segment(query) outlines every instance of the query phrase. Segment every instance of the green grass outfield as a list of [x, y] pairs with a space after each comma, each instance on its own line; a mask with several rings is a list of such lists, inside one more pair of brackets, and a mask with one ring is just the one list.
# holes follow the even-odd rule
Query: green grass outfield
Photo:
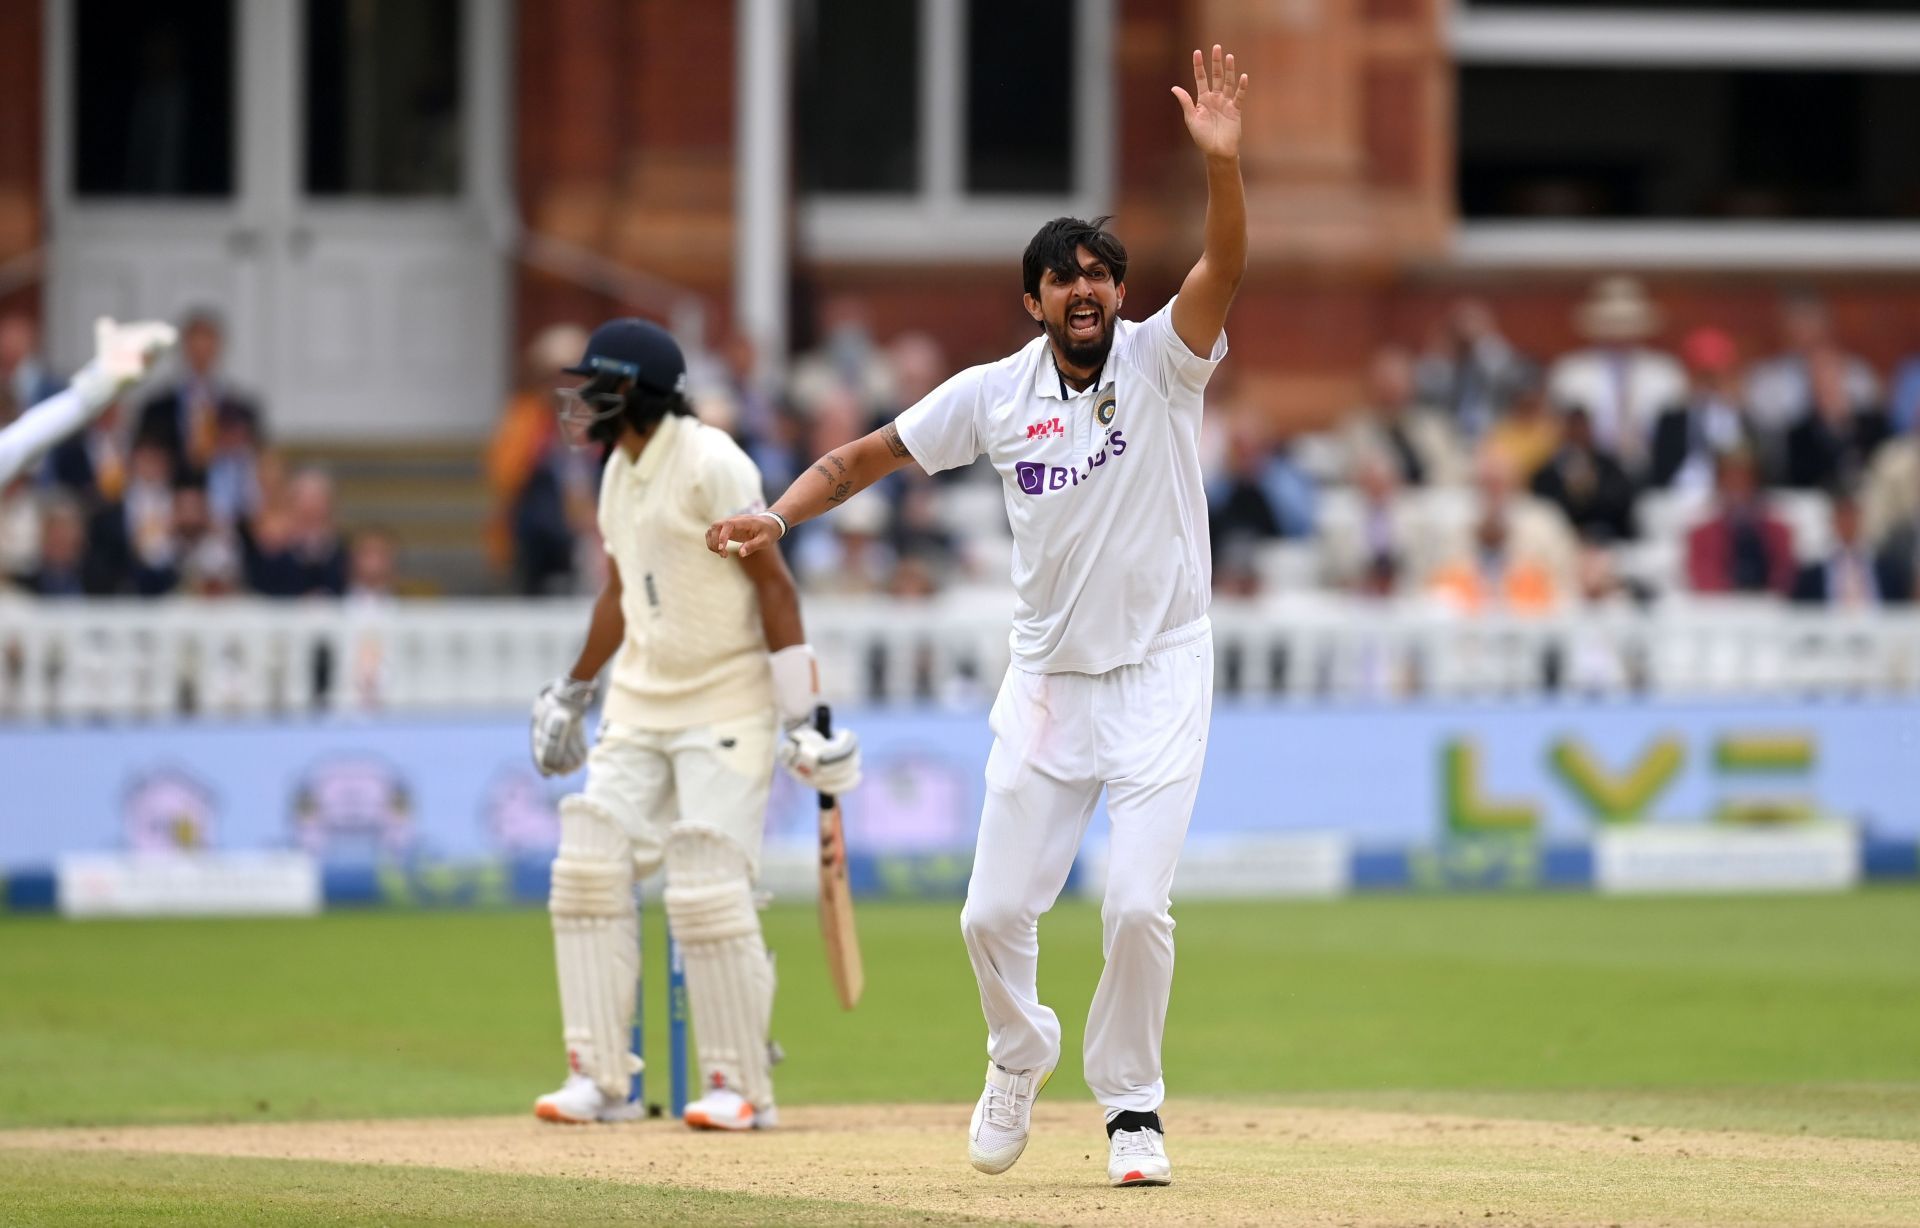
[[[1170, 1093], [1253, 1101], [1920, 1141], [1920, 890], [1898, 888], [1822, 897], [1624, 900], [1572, 895], [1381, 897], [1302, 903], [1193, 903], [1177, 906], [1179, 960], [1165, 1056]], [[0, 917], [0, 1127], [521, 1113], [563, 1074], [547, 918], [532, 910], [488, 913], [374, 912], [296, 921], [90, 922]], [[832, 1001], [811, 907], [776, 907], [766, 917], [782, 980], [775, 1029], [789, 1056], [778, 1072], [782, 1103], [967, 1102], [977, 1094], [985, 1034], [952, 903], [863, 905], [859, 916], [869, 975], [866, 1001], [846, 1015]], [[0, 1199], [45, 1212], [19, 1222], [92, 1223], [85, 1206], [158, 1208], [143, 1219], [167, 1223], [167, 1207], [214, 1207], [201, 1196], [249, 1162], [196, 1160], [141, 1181], [141, 1165], [42, 1154], [28, 1167], [6, 1160]], [[1086, 1098], [1078, 1061], [1081, 1025], [1100, 962], [1097, 910], [1074, 902], [1042, 920], [1042, 994], [1063, 1016], [1066, 1054], [1048, 1097]], [[447, 1200], [328, 1203], [339, 1176], [322, 1164], [294, 1184], [319, 1200], [307, 1211], [391, 1222], [461, 1222]], [[664, 994], [650, 995], [651, 1100], [664, 1098]], [[846, 1208], [794, 1204], [795, 1216], [839, 1223]], [[744, 1223], [774, 1214], [748, 1201], [729, 1204]], [[486, 1177], [506, 1199], [521, 1178]], [[593, 1222], [603, 1209], [581, 1204], [575, 1222]], [[354, 1190], [409, 1188], [386, 1177]]]
[[[1501, 1105], [1568, 1091], [1584, 1113], [1628, 1092], [1696, 1124], [1721, 1111], [1744, 1120], [1747, 1098], [1864, 1132], [1920, 1137], [1920, 1120], [1881, 1087], [1920, 1088], [1920, 895], [1902, 888], [1823, 897], [1623, 900], [1584, 896], [1374, 897], [1322, 903], [1195, 903], [1177, 906], [1178, 968], [1165, 1052], [1169, 1089], [1180, 1094], [1374, 1103], [1453, 1096]], [[546, 916], [533, 910], [489, 913], [375, 912], [290, 921], [84, 922], [15, 918], [0, 921], [0, 1126], [514, 1112], [559, 1080], [558, 1016]], [[765, 917], [781, 980], [775, 1030], [789, 1057], [777, 1073], [785, 1102], [968, 1101], [976, 1095], [985, 1034], [952, 903], [864, 905], [859, 913], [869, 984], [861, 1008], [846, 1015], [832, 1001], [811, 908], [776, 907]], [[1100, 961], [1097, 911], [1066, 903], [1042, 920], [1042, 994], [1062, 1015], [1065, 1055], [1051, 1093], [1080, 1097], [1079, 1036]], [[650, 1058], [665, 1066], [664, 994], [650, 996]]]

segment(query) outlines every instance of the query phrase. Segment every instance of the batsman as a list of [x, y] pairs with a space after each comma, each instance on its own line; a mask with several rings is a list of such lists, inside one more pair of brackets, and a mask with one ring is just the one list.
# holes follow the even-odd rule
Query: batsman
[[[642, 1111], [626, 1094], [641, 1057], [629, 1050], [629, 1028], [640, 971], [634, 884], [665, 867], [664, 908], [683, 957], [704, 1094], [686, 1106], [684, 1121], [695, 1128], [737, 1130], [772, 1127], [777, 1120], [768, 1041], [775, 982], [753, 896], [774, 761], [822, 793], [845, 793], [859, 782], [858, 737], [843, 728], [825, 737], [809, 723], [818, 702], [818, 670], [804, 634], [794, 582], [779, 551], [763, 551], [735, 566], [716, 561], [704, 545], [709, 523], [764, 507], [759, 471], [728, 435], [695, 419], [686, 396], [685, 358], [669, 333], [647, 321], [627, 318], [608, 321], [593, 333], [582, 361], [565, 371], [585, 381], [559, 392], [559, 414], [569, 442], [607, 449], [597, 512], [609, 574], [592, 612], [586, 642], [570, 672], [544, 687], [533, 707], [531, 736], [534, 763], [546, 775], [567, 775], [586, 765], [585, 788], [559, 804], [560, 836], [549, 899], [569, 1075], [561, 1088], [535, 1101], [539, 1118], [560, 1124], [626, 1120]], [[598, 738], [589, 755], [583, 727], [602, 669], [612, 662]]]

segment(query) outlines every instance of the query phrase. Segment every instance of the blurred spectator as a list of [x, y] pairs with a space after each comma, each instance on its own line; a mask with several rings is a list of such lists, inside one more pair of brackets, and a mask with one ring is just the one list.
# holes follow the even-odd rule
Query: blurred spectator
[[494, 507], [489, 528], [489, 549], [497, 567], [512, 567], [515, 588], [521, 595], [535, 596], [567, 591], [574, 573], [576, 541], [592, 518], [595, 465], [592, 450], [570, 448], [560, 434], [552, 398], [563, 368], [578, 361], [586, 346], [587, 330], [574, 325], [555, 325], [535, 336], [522, 357], [516, 390], [504, 410], [488, 452], [487, 463]]
[[1512, 346], [1500, 332], [1492, 310], [1481, 300], [1465, 299], [1451, 305], [1415, 369], [1419, 400], [1448, 414], [1461, 434], [1470, 440], [1478, 441], [1534, 376], [1533, 365]]
[[239, 585], [239, 556], [237, 543], [230, 525], [215, 516], [207, 487], [193, 478], [176, 485], [172, 505], [172, 529], [174, 537], [179, 590], [201, 596], [224, 596], [235, 592]]
[[1400, 494], [1395, 468], [1382, 456], [1362, 456], [1353, 477], [1360, 500], [1359, 516], [1327, 519], [1319, 542], [1325, 580], [1331, 587], [1383, 597], [1392, 595], [1403, 575], [1420, 552], [1417, 544], [1421, 526], [1418, 508]]
[[870, 488], [852, 496], [830, 515], [807, 523], [814, 531], [805, 535], [794, 548], [791, 561], [797, 577], [807, 586], [842, 594], [870, 594], [885, 591], [894, 561], [887, 543], [890, 512], [884, 493]]
[[1662, 410], [1685, 397], [1688, 383], [1680, 364], [1669, 355], [1644, 344], [1660, 329], [1660, 313], [1636, 278], [1614, 277], [1602, 278], [1575, 312], [1575, 329], [1593, 345], [1559, 358], [1548, 377], [1551, 400], [1558, 408], [1585, 408], [1591, 419], [1595, 438], [1632, 471], [1644, 466], [1653, 423]]
[[1557, 509], [1537, 499], [1515, 493], [1514, 475], [1500, 459], [1489, 453], [1482, 456], [1476, 468], [1477, 505], [1466, 535], [1450, 543], [1439, 555], [1441, 562], [1427, 582], [1429, 593], [1451, 608], [1472, 613], [1500, 610], [1524, 614], [1548, 613], [1569, 589], [1575, 565], [1575, 540]]
[[1905, 603], [1912, 599], [1914, 583], [1907, 561], [1891, 550], [1876, 559], [1862, 532], [1860, 507], [1850, 491], [1840, 490], [1832, 496], [1833, 547], [1825, 559], [1800, 567], [1791, 592], [1794, 602], [1858, 610], [1886, 603]]
[[1809, 356], [1806, 365], [1811, 400], [1800, 414], [1786, 435], [1786, 475], [1789, 485], [1802, 488], [1830, 488], [1858, 484], [1874, 452], [1889, 435], [1887, 416], [1880, 408], [1857, 403], [1849, 393], [1844, 357], [1832, 350], [1820, 350]]
[[136, 441], [155, 444], [167, 450], [175, 473], [204, 470], [213, 459], [220, 436], [225, 429], [243, 426], [252, 440], [258, 441], [263, 435], [258, 407], [232, 389], [220, 371], [224, 348], [224, 332], [218, 317], [205, 310], [188, 314], [180, 329], [179, 356], [182, 370], [177, 383], [148, 400], [141, 412], [135, 432]]
[[867, 421], [892, 399], [892, 374], [882, 353], [874, 341], [870, 309], [865, 299], [855, 294], [842, 293], [829, 296], [820, 307], [820, 344], [795, 359], [789, 381], [790, 399], [803, 415], [812, 416], [822, 399], [837, 394], [850, 394], [859, 410], [864, 435]]
[[60, 391], [64, 385], [52, 375], [39, 356], [38, 328], [32, 318], [22, 313], [15, 312], [0, 316], [0, 426], [7, 424], [27, 409]]
[[47, 455], [46, 472], [49, 481], [85, 503], [118, 501], [124, 491], [129, 461], [129, 452], [122, 429], [124, 400], [115, 400], [82, 431], [56, 445]]
[[22, 588], [43, 597], [76, 597], [86, 595], [86, 540], [85, 517], [77, 500], [70, 495], [58, 494], [43, 500], [41, 511], [41, 535], [36, 566], [23, 580]]
[[0, 488], [0, 576], [23, 582], [37, 569], [42, 532], [41, 503], [28, 478], [22, 477]]
[[937, 589], [942, 577], [951, 572], [959, 561], [958, 542], [942, 521], [939, 500], [939, 485], [915, 467], [901, 471], [902, 484], [900, 498], [893, 511], [889, 544], [897, 560], [896, 569], [912, 560], [927, 573], [928, 581]]
[[1562, 427], [1561, 417], [1551, 409], [1548, 403], [1544, 384], [1536, 380], [1517, 392], [1507, 411], [1486, 435], [1482, 446], [1500, 459], [1507, 469], [1523, 482], [1528, 482], [1552, 456], [1559, 445]]
[[1605, 542], [1621, 541], [1633, 537], [1633, 506], [1636, 491], [1622, 464], [1597, 444], [1587, 412], [1576, 408], [1567, 415], [1563, 443], [1549, 462], [1531, 480], [1532, 493], [1559, 507], [1581, 538]]
[[[805, 422], [801, 453], [809, 460], [824, 456], [866, 433], [866, 413], [857, 397], [845, 385], [831, 381], [816, 387], [811, 410]], [[791, 562], [796, 560], [796, 573], [805, 577], [820, 574], [819, 568], [828, 566], [835, 549], [831, 540], [838, 530], [826, 517], [798, 524], [781, 540]], [[861, 529], [848, 531], [863, 559], [878, 557], [859, 541], [869, 535], [880, 539], [889, 536], [890, 500], [898, 492], [899, 482], [889, 480], [862, 492], [869, 499], [860, 506]], [[884, 579], [884, 566], [870, 578], [876, 586]], [[836, 517], [860, 501], [857, 495]]]
[[1779, 323], [1784, 351], [1755, 365], [1749, 374], [1747, 400], [1756, 428], [1764, 435], [1778, 439], [1806, 413], [1814, 400], [1813, 362], [1817, 355], [1827, 355], [1838, 363], [1846, 401], [1858, 410], [1875, 404], [1879, 383], [1869, 365], [1859, 358], [1842, 352], [1832, 337], [1828, 313], [1820, 298], [1809, 293], [1797, 292], [1782, 297]]
[[346, 594], [349, 598], [361, 601], [384, 601], [395, 596], [398, 547], [391, 533], [382, 528], [369, 528], [354, 532], [350, 546]]
[[1415, 400], [1414, 357], [1402, 347], [1388, 345], [1376, 353], [1369, 368], [1368, 402], [1350, 415], [1342, 431], [1343, 475], [1351, 475], [1360, 452], [1369, 451], [1384, 455], [1396, 468], [1402, 486], [1457, 485], [1467, 478], [1467, 463], [1452, 423], [1443, 412]]
[[1690, 589], [1701, 594], [1764, 593], [1788, 594], [1794, 579], [1794, 560], [1791, 535], [1786, 525], [1767, 511], [1760, 498], [1755, 458], [1749, 451], [1737, 450], [1724, 454], [1718, 463], [1716, 489], [1717, 507], [1713, 517], [1690, 530], [1687, 543], [1687, 573]]
[[173, 514], [175, 470], [171, 452], [157, 440], [139, 440], [131, 451], [127, 482], [119, 500], [103, 502], [90, 520], [87, 567], [87, 591], [99, 595], [130, 594], [155, 597], [170, 592], [178, 582], [177, 553]]
[[1712, 488], [1718, 458], [1729, 451], [1756, 446], [1744, 407], [1736, 343], [1723, 329], [1702, 327], [1689, 332], [1681, 348], [1691, 378], [1687, 396], [1663, 411], [1655, 424], [1648, 477], [1649, 486], [1683, 492], [1705, 492]]
[[1894, 377], [1888, 405], [1892, 430], [1903, 433], [1920, 428], [1920, 353], [1905, 359], [1899, 366]]
[[1885, 543], [1895, 532], [1920, 524], [1920, 423], [1900, 436], [1886, 443], [1879, 449], [1868, 469], [1862, 495], [1864, 530], [1867, 540], [1877, 545]]
[[1314, 527], [1314, 490], [1311, 480], [1292, 460], [1287, 447], [1268, 444], [1268, 427], [1250, 412], [1235, 414], [1229, 421], [1225, 472], [1208, 490], [1211, 547], [1216, 563], [1216, 587], [1224, 575], [1230, 592], [1248, 593], [1253, 559], [1260, 546], [1272, 540], [1310, 536]]
[[335, 521], [332, 480], [321, 470], [309, 469], [295, 473], [287, 485], [284, 507], [267, 506], [242, 539], [246, 575], [254, 591], [268, 597], [296, 597], [312, 595], [342, 595], [346, 586], [347, 553]]
[[257, 419], [250, 415], [222, 414], [217, 423], [212, 454], [205, 469], [205, 486], [210, 516], [221, 525], [228, 528], [257, 515], [262, 501], [260, 474], [262, 448]]

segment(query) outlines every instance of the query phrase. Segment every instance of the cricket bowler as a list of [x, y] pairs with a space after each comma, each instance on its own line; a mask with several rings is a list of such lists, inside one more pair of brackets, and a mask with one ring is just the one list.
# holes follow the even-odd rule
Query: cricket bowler
[[[825, 738], [811, 726], [820, 687], [791, 576], [778, 550], [760, 552], [736, 565], [718, 562], [705, 551], [705, 530], [716, 519], [763, 508], [759, 471], [727, 434], [697, 421], [685, 396], [686, 366], [677, 342], [656, 324], [630, 318], [612, 320], [593, 332], [581, 362], [565, 370], [585, 382], [560, 392], [562, 422], [570, 437], [608, 448], [597, 513], [609, 565], [583, 648], [570, 672], [542, 690], [532, 711], [532, 757], [544, 775], [565, 775], [587, 765], [585, 788], [560, 802], [560, 846], [552, 866], [550, 904], [569, 1075], [561, 1088], [536, 1100], [537, 1116], [559, 1124], [626, 1120], [643, 1111], [626, 1099], [629, 1079], [641, 1060], [628, 1046], [639, 968], [634, 884], [664, 865], [666, 914], [684, 961], [703, 1091], [683, 1114], [689, 1127], [734, 1130], [772, 1127], [777, 1121], [768, 1039], [775, 982], [753, 896], [774, 759], [809, 787], [838, 795], [859, 783], [858, 737], [842, 728]], [[600, 672], [613, 661], [598, 739], [588, 754], [583, 727]]]
[[1009, 357], [960, 372], [879, 431], [822, 458], [768, 509], [721, 518], [706, 535], [710, 550], [738, 549], [749, 568], [794, 524], [822, 514], [912, 460], [929, 473], [968, 464], [984, 452], [1000, 474], [1014, 539], [1012, 661], [989, 718], [995, 739], [985, 767], [986, 796], [961, 925], [988, 1027], [986, 1083], [970, 1122], [969, 1159], [982, 1173], [1006, 1172], [1025, 1149], [1034, 1099], [1060, 1058], [1059, 1020], [1037, 997], [1037, 918], [1057, 900], [1102, 789], [1113, 825], [1103, 905], [1104, 971], [1088, 1012], [1084, 1075], [1107, 1116], [1110, 1182], [1118, 1187], [1171, 1182], [1162, 1121], [1162, 1039], [1174, 964], [1169, 890], [1201, 777], [1213, 691], [1208, 524], [1199, 453], [1203, 388], [1227, 349], [1223, 323], [1245, 270], [1247, 242], [1239, 147], [1247, 79], [1218, 45], [1193, 55], [1194, 93], [1172, 87], [1207, 173], [1204, 249], [1174, 299], [1140, 323], [1123, 319], [1127, 251], [1101, 224], [1062, 217], [1041, 228], [1023, 255], [1024, 306], [1043, 334]]

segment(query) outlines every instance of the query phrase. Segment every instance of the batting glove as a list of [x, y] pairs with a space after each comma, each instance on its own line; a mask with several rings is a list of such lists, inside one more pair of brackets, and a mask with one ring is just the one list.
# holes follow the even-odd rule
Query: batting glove
[[859, 740], [856, 734], [849, 729], [838, 729], [829, 737], [824, 737], [810, 725], [800, 724], [789, 728], [777, 751], [779, 761], [800, 783], [823, 793], [838, 795], [851, 791], [861, 780]]
[[564, 676], [549, 683], [540, 693], [533, 706], [531, 724], [532, 757], [538, 770], [545, 776], [568, 775], [578, 770], [587, 759], [584, 719], [595, 697], [596, 683]]

